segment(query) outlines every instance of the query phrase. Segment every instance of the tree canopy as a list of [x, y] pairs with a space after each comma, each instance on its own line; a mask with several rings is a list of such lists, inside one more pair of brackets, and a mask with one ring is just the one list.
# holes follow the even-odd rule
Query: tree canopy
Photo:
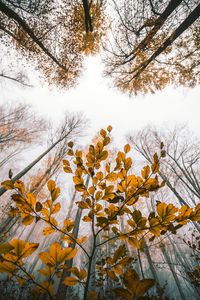
[[185, 86], [192, 87], [199, 83], [199, 26], [200, 6], [198, 0], [187, 1], [179, 0], [167, 0], [163, 1], [151, 0], [106, 1], [100, 0], [91, 1], [87, 0], [71, 1], [63, 0], [59, 2], [46, 0], [40, 1], [33, 0], [16, 2], [8, 0], [0, 0], [0, 21], [1, 39], [4, 44], [14, 46], [20, 55], [32, 62], [50, 84], [55, 84], [61, 87], [71, 87], [76, 83], [82, 69], [85, 56], [99, 53], [103, 54], [105, 66], [105, 74], [112, 78], [115, 86], [125, 92], [132, 93], [147, 93], [162, 89], [168, 85]]

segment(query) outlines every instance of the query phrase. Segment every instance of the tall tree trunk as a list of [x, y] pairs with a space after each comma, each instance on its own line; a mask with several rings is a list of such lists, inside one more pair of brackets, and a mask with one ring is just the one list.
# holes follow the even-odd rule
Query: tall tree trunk
[[154, 279], [155, 279], [157, 285], [159, 285], [159, 280], [158, 276], [156, 272], [156, 270], [153, 263], [149, 249], [147, 244], [145, 242], [145, 246], [144, 251], [146, 255], [148, 262], [153, 278]]
[[90, 32], [88, 31], [92, 32], [93, 31], [92, 20], [90, 14], [90, 8], [88, 2], [88, 0], [82, 0], [83, 4], [85, 19], [85, 25], [86, 33]]
[[[180, 4], [184, 0], [171, 0], [164, 11], [160, 15], [155, 21], [155, 25], [153, 27], [144, 39], [139, 44], [133, 51], [129, 56], [131, 55], [131, 56], [126, 62], [126, 63], [133, 60], [136, 56], [138, 50], [144, 50], [146, 46], [147, 46], [149, 42], [156, 34], [161, 28], [164, 24], [167, 19], [172, 13]], [[144, 25], [138, 30], [140, 31], [146, 26]]]
[[165, 248], [165, 246], [161, 241], [161, 243], [160, 247], [166, 261], [170, 269], [172, 275], [174, 279], [180, 295], [180, 299], [185, 300], [187, 300], [182, 289], [180, 282], [174, 268], [174, 266], [170, 258], [168, 253]]
[[199, 18], [200, 14], [200, 3], [190, 14], [178, 27], [170, 36], [170, 37], [166, 39], [160, 47], [152, 54], [150, 58], [145, 61], [138, 67], [134, 70], [132, 71], [137, 71], [137, 72], [134, 76], [133, 74], [132, 80], [136, 78], [146, 69], [148, 65], [158, 57], [161, 53], [165, 51], [168, 46], [169, 46], [182, 34]]
[[[56, 57], [52, 55], [49, 51], [35, 34], [31, 28], [29, 26], [17, 13], [7, 6], [0, 0], [0, 11], [8, 17], [8, 18], [13, 20], [25, 31], [35, 44], [37, 44], [40, 49], [51, 59], [61, 68], [65, 71], [68, 72], [68, 69], [56, 59]], [[5, 32], [7, 31], [3, 29]]]
[[[168, 238], [172, 246], [174, 253], [176, 253], [178, 261], [180, 262], [183, 267], [184, 270], [189, 282], [191, 282], [191, 281], [188, 275], [187, 276], [187, 272], [191, 269], [191, 264], [189, 264], [188, 260], [184, 254], [184, 256], [182, 255], [181, 254], [182, 251], [181, 250], [178, 243], [176, 243], [172, 240], [170, 236], [168, 236]], [[196, 296], [200, 298], [200, 292], [199, 288], [196, 285], [192, 287], [195, 287]]]
[[[68, 268], [71, 268], [73, 264], [73, 259], [72, 259], [65, 262], [65, 267], [66, 267], [63, 271], [58, 288], [56, 295], [56, 300], [63, 300], [67, 299], [67, 295], [69, 290], [69, 287], [64, 284], [63, 281], [65, 278], [65, 277], [69, 276]], [[82, 209], [78, 207], [77, 211], [74, 224], [73, 232], [72, 232], [74, 239], [77, 239], [79, 231], [79, 229], [82, 213]], [[90, 179], [89, 174], [86, 179], [86, 182], [85, 186], [88, 187], [89, 181]], [[76, 246], [74, 242], [71, 247], [73, 247], [74, 248]]]
[[[44, 157], [58, 144], [63, 140], [71, 133], [72, 129], [70, 131], [61, 138], [59, 139], [54, 143], [45, 151], [39, 156], [31, 163], [15, 176], [12, 179], [12, 181], [13, 183], [20, 179], [23, 176], [29, 171]], [[2, 187], [1, 189], [0, 187], [0, 196], [4, 194], [7, 190]]]

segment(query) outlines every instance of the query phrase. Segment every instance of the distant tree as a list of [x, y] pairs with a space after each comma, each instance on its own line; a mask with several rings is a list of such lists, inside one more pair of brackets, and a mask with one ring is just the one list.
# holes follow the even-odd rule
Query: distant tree
[[[16, 48], [20, 56], [33, 64], [42, 73], [49, 83], [53, 83], [59, 86], [69, 87], [75, 84], [81, 71], [83, 59], [85, 54], [95, 53], [99, 50], [101, 39], [105, 31], [104, 12], [104, 8], [103, 1], [96, 0], [94, 1], [74, 1], [64, 0], [60, 2], [47, 0], [41, 1], [31, 0], [33, 1], [22, 1], [16, 2], [14, 1], [0, 0], [0, 22], [1, 38], [2, 42], [8, 46], [11, 45]], [[89, 21], [90, 25], [87, 25]]]
[[176, 0], [171, 0], [159, 1], [155, 0], [135, 1], [130, 0], [117, 2], [113, 0], [114, 6], [116, 13], [113, 19], [113, 24], [112, 31], [113, 37], [110, 42], [106, 47], [107, 53], [105, 61], [106, 65], [106, 74], [113, 78], [115, 85], [123, 91], [136, 94], [141, 93], [154, 92], [162, 89], [170, 84], [188, 86], [193, 86], [199, 83], [199, 57], [200, 53], [199, 40], [199, 26], [200, 6], [199, 1], [194, 0], [190, 1]]
[[[38, 197], [38, 198], [46, 196], [45, 186], [48, 180], [53, 177], [57, 176], [61, 167], [63, 158], [66, 154], [67, 149], [69, 148], [68, 143], [72, 139], [75, 141], [82, 135], [86, 127], [87, 121], [84, 117], [78, 114], [74, 114], [66, 113], [63, 121], [58, 125], [56, 129], [52, 130], [51, 135], [49, 139], [49, 147], [40, 155], [23, 169], [15, 175], [16, 174], [12, 174], [11, 181], [14, 183], [25, 175], [29, 175], [29, 181], [26, 181], [26, 190], [32, 193]], [[15, 216], [15, 210], [9, 200], [9, 196], [5, 197], [1, 197], [5, 194], [6, 190], [3, 186], [0, 189], [0, 194], [4, 208], [4, 214], [1, 218], [0, 227], [0, 234], [2, 237], [6, 237], [13, 233], [13, 228], [15, 225], [15, 229], [20, 226], [18, 216]], [[36, 174], [32, 170], [41, 160], [46, 158], [46, 161], [40, 166], [40, 170], [36, 169]]]
[[32, 109], [30, 105], [18, 103], [13, 105], [9, 104], [4, 104], [0, 105], [0, 168], [6, 164], [13, 158], [18, 154], [23, 151], [32, 144], [37, 142], [45, 131], [46, 131], [47, 127], [46, 121], [41, 117], [37, 116], [37, 115]]

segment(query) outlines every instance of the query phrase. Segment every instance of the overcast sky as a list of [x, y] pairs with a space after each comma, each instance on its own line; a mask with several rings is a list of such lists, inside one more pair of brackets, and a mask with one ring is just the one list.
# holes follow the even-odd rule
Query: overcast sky
[[32, 103], [36, 110], [56, 121], [60, 119], [65, 111], [82, 111], [86, 117], [90, 119], [90, 126], [87, 137], [83, 142], [89, 142], [90, 138], [101, 128], [105, 127], [109, 124], [113, 126], [113, 134], [115, 143], [118, 144], [124, 143], [124, 138], [125, 134], [131, 131], [139, 129], [148, 124], [151, 124], [160, 127], [166, 126], [171, 127], [178, 123], [187, 122], [190, 129], [194, 130], [196, 134], [200, 136], [199, 126], [200, 124], [200, 86], [193, 89], [180, 89], [168, 88], [153, 95], [139, 96], [127, 96], [108, 86], [108, 82], [102, 77], [102, 68], [99, 57], [93, 57], [86, 60], [85, 64], [86, 68], [76, 87], [69, 90], [51, 90], [47, 87], [39, 88], [23, 89], [10, 86], [7, 82], [6, 88], [1, 85], [1, 102], [9, 100], [13, 103], [18, 100]]

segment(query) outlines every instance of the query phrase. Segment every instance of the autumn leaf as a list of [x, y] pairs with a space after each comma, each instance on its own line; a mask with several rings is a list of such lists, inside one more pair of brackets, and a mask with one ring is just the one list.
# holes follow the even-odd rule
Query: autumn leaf
[[155, 280], [151, 279], [142, 279], [144, 280], [140, 280], [137, 284], [136, 288], [135, 289], [135, 294], [138, 298], [143, 296], [150, 288], [154, 286], [155, 282]]
[[51, 193], [55, 188], [56, 186], [55, 181], [51, 180], [49, 180], [47, 184], [48, 189]]
[[32, 224], [32, 223], [35, 219], [35, 217], [31, 215], [30, 215], [26, 216], [26, 217], [22, 219], [22, 224], [26, 226]]
[[11, 251], [11, 250], [15, 248], [10, 244], [8, 243], [2, 243], [4, 244], [0, 244], [0, 254], [4, 254]]
[[62, 264], [65, 260], [69, 260], [73, 258], [76, 254], [77, 253], [77, 249], [74, 249], [70, 247], [63, 249], [59, 243], [55, 242], [50, 247], [49, 252], [43, 252], [39, 254], [39, 256], [43, 263], [44, 263], [51, 266], [58, 265]]
[[29, 204], [31, 208], [34, 208], [36, 201], [36, 200], [35, 196], [31, 193], [27, 193], [26, 196], [26, 201], [28, 204], [28, 206]]
[[9, 242], [12, 247], [13, 247], [13, 251], [16, 256], [21, 259], [26, 257], [30, 255], [38, 248], [39, 244], [37, 243], [28, 243], [22, 240], [14, 239]]
[[116, 173], [112, 172], [110, 173], [106, 176], [106, 180], [113, 182], [117, 180], [118, 179], [118, 175]]
[[78, 283], [78, 279], [72, 276], [69, 276], [65, 278], [63, 282], [65, 285], [70, 286], [74, 286]]
[[112, 131], [112, 126], [110, 124], [107, 128], [107, 131], [110, 132]]
[[132, 295], [127, 289], [121, 288], [115, 288], [114, 291], [117, 295], [118, 296], [125, 300], [132, 300]]
[[52, 234], [55, 230], [55, 229], [51, 227], [47, 227], [43, 229], [43, 235], [46, 235], [44, 236]]
[[7, 181], [3, 181], [1, 184], [4, 189], [9, 190], [13, 189], [14, 187], [14, 185], [12, 181], [10, 180], [5, 180]]
[[145, 179], [147, 179], [149, 176], [150, 172], [150, 168], [147, 164], [147, 166], [145, 166], [141, 172], [142, 177]]
[[116, 263], [120, 257], [124, 254], [125, 254], [126, 249], [125, 251], [125, 245], [120, 245], [119, 247], [115, 252], [113, 258], [113, 263]]
[[54, 214], [60, 211], [61, 207], [60, 203], [56, 203], [56, 204], [52, 206], [51, 213]]
[[126, 144], [124, 147], [124, 152], [126, 153], [130, 152], [131, 148], [129, 144]]
[[36, 204], [35, 208], [36, 212], [40, 212], [41, 211], [43, 207], [41, 203], [40, 202], [36, 202]]

